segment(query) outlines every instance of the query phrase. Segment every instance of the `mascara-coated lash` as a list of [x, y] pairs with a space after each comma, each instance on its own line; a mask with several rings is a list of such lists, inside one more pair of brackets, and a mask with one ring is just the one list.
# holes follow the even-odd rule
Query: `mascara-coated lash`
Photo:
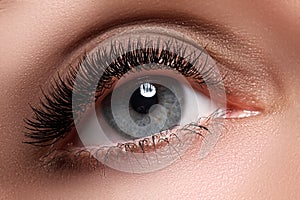
[[[124, 46], [116, 43], [111, 43], [110, 49], [98, 47], [93, 54], [86, 54], [81, 60], [78, 66], [71, 66], [68, 71], [67, 75], [63, 77], [59, 74], [54, 78], [54, 82], [50, 87], [48, 92], [43, 92], [44, 96], [40, 102], [39, 107], [32, 107], [34, 114], [33, 118], [25, 120], [27, 132], [24, 134], [30, 139], [24, 143], [40, 146], [47, 146], [55, 143], [66, 136], [74, 127], [74, 121], [79, 119], [74, 119], [74, 108], [72, 108], [72, 100], [74, 84], [76, 79], [79, 67], [85, 69], [80, 71], [85, 74], [80, 76], [82, 80], [76, 81], [79, 95], [77, 101], [81, 101], [80, 96], [82, 96], [82, 101], [75, 112], [79, 118], [81, 113], [85, 112], [85, 107], [91, 103], [97, 101], [97, 99], [113, 86], [114, 82], [133, 69], [138, 66], [143, 66], [146, 64], [156, 64], [155, 69], [160, 65], [176, 70], [184, 76], [191, 79], [200, 85], [216, 85], [223, 80], [214, 78], [214, 71], [210, 69], [205, 71], [205, 63], [202, 64], [203, 69], [195, 68], [195, 63], [197, 63], [199, 56], [203, 56], [204, 51], [199, 54], [192, 52], [187, 53], [187, 48], [184, 43], [177, 43], [174, 46], [174, 41], [160, 41], [159, 38], [151, 48], [148, 44], [154, 41], [149, 40], [145, 42], [138, 41], [132, 43], [130, 37], [128, 40], [128, 46]], [[89, 85], [97, 80], [98, 83], [97, 90], [91, 91]], [[89, 102], [86, 102], [86, 96], [91, 96]], [[153, 70], [148, 67], [143, 70]], [[113, 56], [118, 59], [112, 60]]]

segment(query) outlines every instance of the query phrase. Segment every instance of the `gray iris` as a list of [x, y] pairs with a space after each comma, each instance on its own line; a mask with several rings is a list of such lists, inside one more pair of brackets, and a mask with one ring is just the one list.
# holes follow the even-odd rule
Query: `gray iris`
[[[180, 99], [170, 89], [159, 84], [151, 83], [142, 83], [139, 88], [135, 88], [135, 90], [126, 91], [126, 88], [122, 88], [120, 95], [126, 93], [130, 93], [131, 96], [129, 102], [120, 96], [116, 101], [118, 102], [111, 102], [111, 95], [107, 96], [102, 102], [103, 115], [110, 126], [119, 133], [128, 138], [139, 138], [149, 136], [171, 128], [179, 124], [181, 119]], [[117, 110], [117, 119], [114, 118], [112, 112], [112, 105], [114, 105], [113, 109]], [[118, 124], [122, 124], [122, 126], [126, 126], [126, 131], [119, 128]]]

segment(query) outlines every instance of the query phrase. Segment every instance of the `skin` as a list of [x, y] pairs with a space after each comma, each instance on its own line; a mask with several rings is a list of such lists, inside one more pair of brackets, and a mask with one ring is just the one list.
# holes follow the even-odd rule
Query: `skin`
[[[227, 0], [201, 1], [197, 0], [187, 1], [138, 1], [134, 0], [64, 1], [1, 1], [0, 2], [0, 89], [1, 93], [0, 104], [0, 199], [187, 199], [299, 199], [300, 169], [300, 89], [300, 56], [300, 1], [272, 1], [262, 0], [252, 1]], [[100, 38], [109, 36], [108, 31], [119, 25], [132, 21], [137, 27], [140, 19], [145, 20], [166, 17], [172, 21], [176, 16], [185, 17], [187, 22], [198, 24], [208, 21], [212, 24], [218, 24], [235, 34], [225, 39], [220, 35], [213, 39], [206, 31], [199, 31], [199, 38], [195, 37], [202, 46], [209, 42], [209, 50], [231, 74], [225, 81], [235, 102], [244, 102], [243, 108], [263, 109], [262, 115], [241, 119], [227, 119], [225, 123], [227, 129], [210, 155], [200, 161], [196, 159], [198, 150], [194, 149], [185, 154], [182, 159], [163, 170], [147, 174], [129, 174], [107, 169], [105, 178], [98, 169], [92, 172], [48, 172], [40, 168], [36, 148], [22, 143], [24, 127], [23, 119], [32, 116], [32, 112], [28, 104], [37, 105], [41, 94], [39, 86], [44, 86], [58, 70], [63, 71], [68, 63], [73, 63], [83, 50], [91, 48]], [[190, 23], [182, 24], [176, 28], [187, 30], [192, 37], [196, 34], [188, 28]]]

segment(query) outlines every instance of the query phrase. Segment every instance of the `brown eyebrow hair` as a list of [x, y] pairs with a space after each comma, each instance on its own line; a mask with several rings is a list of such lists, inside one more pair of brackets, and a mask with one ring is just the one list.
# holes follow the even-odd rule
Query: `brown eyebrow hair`
[[4, 9], [6, 4], [7, 4], [7, 0], [0, 0], [0, 12]]
[[5, 11], [5, 7], [6, 9], [8, 5], [13, 3], [15, 1], [11, 0], [0, 0], [0, 14], [4, 9]]

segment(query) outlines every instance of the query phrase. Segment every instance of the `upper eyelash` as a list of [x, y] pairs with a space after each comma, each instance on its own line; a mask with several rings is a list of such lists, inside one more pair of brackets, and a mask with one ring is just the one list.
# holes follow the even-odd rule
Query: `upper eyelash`
[[[76, 67], [71, 66], [67, 74], [64, 79], [59, 73], [51, 85], [48, 93], [43, 92], [44, 97], [40, 102], [39, 108], [31, 106], [34, 112], [32, 119], [25, 119], [26, 129], [25, 136], [31, 139], [25, 143], [41, 146], [45, 146], [52, 145], [65, 136], [74, 128], [74, 121], [72, 103], [73, 90], [79, 67], [86, 69], [79, 71], [84, 74], [80, 76], [83, 80], [76, 81], [78, 90], [82, 96], [82, 108], [77, 108], [79, 113], [85, 111], [83, 107], [93, 102], [107, 90], [111, 88], [114, 82], [113, 78], [119, 79], [125, 74], [135, 67], [143, 64], [152, 63], [163, 64], [176, 70], [185, 76], [191, 78], [200, 85], [218, 85], [222, 80], [216, 80], [212, 78], [213, 70], [208, 70], [204, 71], [200, 69], [195, 69], [198, 58], [205, 51], [203, 50], [198, 56], [195, 52], [186, 56], [186, 47], [182, 44], [177, 43], [173, 47], [173, 41], [158, 42], [156, 47], [147, 47], [139, 40], [132, 45], [129, 38], [129, 45], [126, 50], [122, 45], [112, 44], [109, 52], [104, 48], [98, 48], [94, 54], [85, 54], [79, 63]], [[93, 81], [97, 79], [98, 85], [96, 93], [91, 101], [86, 103], [86, 95], [91, 95], [94, 91], [89, 90], [88, 84]], [[110, 62], [112, 57], [117, 57], [116, 61]], [[204, 69], [206, 62], [201, 66]], [[102, 74], [100, 81], [99, 74]], [[133, 50], [128, 52], [128, 48]], [[151, 43], [150, 39], [147, 43]], [[148, 67], [146, 70], [150, 70]], [[80, 99], [75, 100], [80, 101]]]

